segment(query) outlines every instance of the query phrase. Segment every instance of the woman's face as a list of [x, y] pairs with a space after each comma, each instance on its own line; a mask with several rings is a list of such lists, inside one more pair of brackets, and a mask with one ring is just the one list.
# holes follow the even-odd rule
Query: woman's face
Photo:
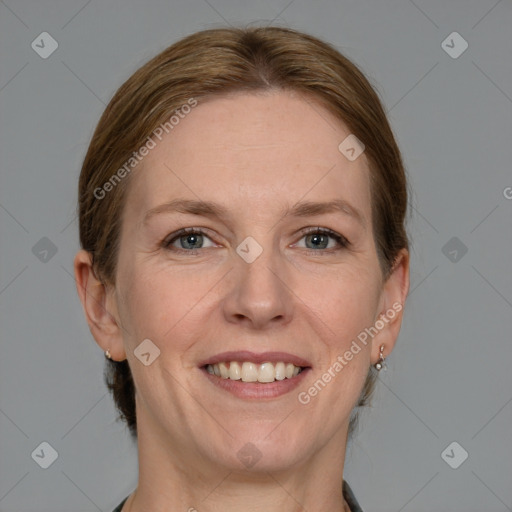
[[[391, 306], [386, 298], [372, 231], [368, 162], [364, 153], [351, 162], [337, 147], [351, 132], [320, 105], [288, 91], [259, 94], [236, 94], [199, 103], [144, 159], [133, 172], [123, 218], [115, 293], [115, 316], [123, 326], [122, 341], [135, 380], [139, 436], [155, 435], [173, 445], [174, 456], [178, 459], [210, 461], [232, 468], [248, 467], [257, 461], [259, 469], [278, 469], [302, 462], [320, 451], [343, 449], [351, 411], [358, 399], [368, 371], [385, 334], [368, 337], [349, 361], [344, 356], [358, 336]], [[286, 365], [290, 363], [305, 368], [297, 376], [286, 378]], [[227, 363], [218, 367], [225, 377], [211, 374], [213, 363]], [[317, 382], [330, 369], [331, 381]], [[237, 364], [241, 367], [242, 380], [237, 380]], [[345, 364], [332, 368], [341, 356]], [[274, 382], [254, 382], [255, 378]], [[317, 383], [316, 392], [308, 392]]]

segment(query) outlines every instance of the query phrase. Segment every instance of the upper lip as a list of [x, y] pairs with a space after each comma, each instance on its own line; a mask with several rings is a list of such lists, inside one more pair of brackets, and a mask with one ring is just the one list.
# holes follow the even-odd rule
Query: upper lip
[[256, 364], [261, 364], [267, 362], [277, 363], [278, 362], [291, 363], [299, 367], [310, 367], [312, 363], [296, 355], [284, 352], [267, 352], [257, 353], [249, 351], [229, 351], [214, 355], [199, 363], [199, 367], [216, 364], [222, 362], [229, 362], [233, 361], [242, 362], [252, 362]]

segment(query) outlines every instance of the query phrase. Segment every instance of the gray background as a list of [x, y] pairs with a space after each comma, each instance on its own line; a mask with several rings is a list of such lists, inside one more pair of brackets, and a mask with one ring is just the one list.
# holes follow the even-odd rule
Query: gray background
[[[414, 192], [409, 227], [412, 243], [412, 279], [402, 332], [380, 380], [372, 408], [362, 415], [360, 432], [350, 445], [345, 474], [365, 512], [462, 511], [512, 511], [512, 349], [511, 338], [512, 276], [511, 269], [512, 149], [512, 3], [506, 0], [264, 1], [191, 0], [186, 2], [145, 1], [40, 1], [0, 0], [1, 229], [0, 306], [2, 333], [0, 365], [0, 511], [111, 511], [137, 484], [137, 451], [125, 427], [116, 417], [113, 403], [103, 383], [103, 354], [90, 335], [74, 286], [72, 260], [79, 247], [75, 209], [79, 169], [95, 125], [112, 94], [137, 67], [171, 43], [192, 32], [226, 24], [271, 23], [300, 29], [329, 40], [363, 69], [381, 94], [403, 153]], [[30, 455], [45, 440], [58, 452], [58, 459], [47, 469], [42, 469]], [[45, 60], [30, 45], [45, 30], [58, 42], [58, 49]], [[455, 30], [470, 46], [457, 58], [451, 57], [441, 44]], [[460, 461], [463, 448], [470, 456], [455, 470], [446, 463]], [[461, 40], [447, 40], [452, 52], [461, 49]], [[454, 440], [460, 445], [443, 458], [441, 454]]]

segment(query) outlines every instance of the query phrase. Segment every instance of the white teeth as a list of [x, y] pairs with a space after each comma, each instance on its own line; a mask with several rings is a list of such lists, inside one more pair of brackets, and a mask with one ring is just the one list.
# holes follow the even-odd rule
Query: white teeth
[[273, 364], [269, 362], [270, 363], [265, 363], [261, 364], [258, 373], [258, 381], [264, 383], [273, 382], [275, 379], [275, 370]]
[[278, 362], [275, 366], [275, 376], [276, 380], [284, 380], [286, 376], [285, 371], [285, 364], [282, 362]]
[[229, 377], [229, 371], [226, 364], [224, 363], [219, 363], [220, 376], [225, 379]]
[[224, 379], [237, 380], [241, 380], [244, 382], [253, 382], [268, 383], [296, 377], [303, 369], [290, 363], [279, 362], [275, 364], [268, 362], [260, 364], [249, 362], [233, 362], [222, 362], [212, 365], [207, 365], [206, 369], [208, 373], [215, 375]]
[[249, 362], [243, 362], [242, 367], [241, 378], [243, 382], [254, 382], [258, 381], [258, 369], [256, 364]]
[[240, 380], [241, 378], [241, 368], [238, 362], [231, 362], [229, 366], [229, 379], [234, 380]]

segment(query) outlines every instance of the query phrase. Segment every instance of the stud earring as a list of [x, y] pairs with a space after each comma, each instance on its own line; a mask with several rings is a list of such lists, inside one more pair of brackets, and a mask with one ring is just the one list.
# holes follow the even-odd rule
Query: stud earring
[[105, 355], [108, 359], [112, 360], [112, 357], [108, 348], [105, 352]]
[[375, 362], [374, 368], [378, 371], [379, 371], [383, 368], [383, 364], [385, 360], [384, 355], [383, 357], [384, 345], [381, 345], [380, 349], [379, 360], [376, 364]]

